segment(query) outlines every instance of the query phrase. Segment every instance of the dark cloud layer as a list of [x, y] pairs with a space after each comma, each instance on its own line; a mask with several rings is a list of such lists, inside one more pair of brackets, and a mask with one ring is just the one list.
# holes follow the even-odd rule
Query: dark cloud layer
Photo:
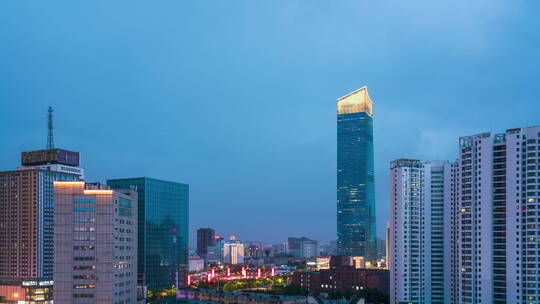
[[61, 147], [81, 151], [89, 180], [102, 180], [112, 177], [149, 176], [191, 184], [191, 229], [209, 225], [222, 234], [275, 242], [297, 234], [328, 241], [335, 238], [335, 99], [366, 84], [375, 103], [376, 180], [379, 236], [388, 218], [388, 162], [394, 158], [454, 159], [458, 136], [485, 131], [499, 131], [514, 127], [540, 124], [539, 80], [540, 22], [536, 15], [540, 5], [533, 1], [317, 1], [245, 1], [62, 1], [49, 2], [4, 1], [0, 6], [0, 169], [11, 169], [18, 164], [20, 151], [45, 147], [45, 115], [48, 104], [56, 108], [56, 143]]

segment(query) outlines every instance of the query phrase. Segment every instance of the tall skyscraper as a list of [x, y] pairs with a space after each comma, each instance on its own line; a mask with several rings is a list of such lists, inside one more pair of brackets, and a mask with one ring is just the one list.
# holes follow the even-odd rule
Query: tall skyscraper
[[208, 252], [208, 247], [211, 246], [215, 246], [216, 242], [215, 235], [215, 230], [211, 228], [201, 228], [197, 230], [197, 254], [202, 257], [206, 257], [206, 256]]
[[457, 291], [459, 303], [540, 303], [540, 250], [538, 252], [540, 213], [536, 210], [540, 208], [540, 175], [539, 171], [540, 155], [540, 126], [534, 127], [510, 129], [501, 134], [484, 133], [460, 138], [459, 162], [460, 166], [459, 189], [459, 209], [456, 226], [459, 230], [457, 244], [459, 248], [457, 262], [459, 266], [459, 283]]
[[133, 190], [111, 190], [100, 185], [88, 184], [84, 182], [70, 182], [60, 181], [54, 183], [55, 201], [55, 213], [54, 284], [54, 303], [136, 303], [137, 299], [137, 193]]
[[7, 294], [2, 294], [3, 286], [20, 286], [24, 283], [31, 282], [44, 282], [52, 280], [53, 276], [54, 232], [54, 201], [53, 182], [59, 180], [81, 180], [84, 171], [79, 167], [79, 153], [58, 149], [22, 152], [22, 166], [13, 171], [0, 172], [0, 297], [4, 297], [9, 300], [24, 300], [25, 292], [15, 292]]
[[177, 275], [181, 279], [188, 266], [189, 186], [185, 184], [143, 177], [141, 178], [111, 179], [106, 182], [112, 189], [136, 189], [138, 193], [138, 208], [139, 212], [138, 223], [138, 263], [139, 285], [145, 285], [151, 290], [174, 287]]
[[373, 128], [373, 119], [372, 102], [368, 94], [367, 87], [363, 87], [337, 100], [337, 225], [338, 247], [340, 254], [350, 256], [365, 256], [368, 261], [375, 261], [377, 257], [376, 222], [374, 175]]
[[418, 160], [400, 159], [391, 162], [391, 210], [390, 233], [390, 268], [391, 272], [390, 287], [391, 291], [390, 295], [392, 304], [405, 303], [426, 303], [439, 304], [450, 303], [451, 259], [452, 246], [451, 239], [451, 222], [452, 212], [455, 205], [455, 184], [457, 164], [444, 161], [428, 162], [423, 163]]
[[[540, 303], [540, 257], [539, 244], [540, 200], [540, 126], [510, 129], [501, 134], [483, 133], [459, 138], [459, 154], [457, 166], [450, 163], [450, 177], [448, 177], [448, 162], [441, 171], [440, 164], [432, 163], [428, 171], [426, 163], [421, 164], [416, 161], [399, 160], [392, 164], [392, 222], [390, 263], [391, 267], [391, 302], [434, 303], [434, 298], [439, 303], [509, 303], [519, 304]], [[440, 190], [439, 178], [443, 175], [444, 203], [440, 206], [435, 190]], [[441, 293], [440, 286], [441, 278], [444, 287]], [[447, 189], [452, 193], [448, 198]], [[440, 295], [445, 296], [441, 302]]]

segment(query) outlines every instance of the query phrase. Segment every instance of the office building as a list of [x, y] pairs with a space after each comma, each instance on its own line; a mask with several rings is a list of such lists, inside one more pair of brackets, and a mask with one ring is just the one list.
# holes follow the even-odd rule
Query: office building
[[264, 257], [264, 253], [263, 248], [260, 247], [256, 245], [250, 245], [245, 248], [245, 252], [244, 256], [246, 257], [250, 257], [254, 259], [259, 259]]
[[229, 241], [227, 241], [223, 243], [223, 262], [230, 265], [243, 264], [244, 262], [244, 244], [240, 242], [233, 240]]
[[215, 236], [215, 244], [207, 247], [207, 253], [205, 259], [205, 263], [208, 264], [214, 264], [218, 263], [223, 262], [223, 245], [225, 241], [224, 241], [223, 237], [219, 236]]
[[377, 258], [380, 259], [385, 257], [386, 255], [386, 241], [383, 239], [378, 238], [377, 241]]
[[[50, 282], [53, 278], [54, 230], [54, 201], [53, 182], [60, 180], [80, 180], [83, 176], [83, 169], [79, 168], [79, 153], [60, 149], [53, 149], [27, 152], [23, 152], [21, 159], [22, 166], [16, 170], [0, 172], [0, 296], [11, 301], [42, 301], [37, 303], [45, 303], [50, 300]], [[35, 296], [35, 292], [40, 292], [41, 296]]]
[[54, 303], [61, 304], [66, 303], [137, 303], [137, 193], [133, 190], [111, 190], [101, 185], [82, 182], [64, 181], [54, 182], [55, 202], [55, 223], [54, 236], [55, 240], [54, 257]]
[[300, 250], [300, 258], [309, 258], [318, 256], [320, 254], [319, 241], [315, 240], [302, 240]]
[[208, 248], [209, 246], [213, 246], [216, 244], [215, 231], [214, 229], [210, 228], [201, 228], [197, 230], [197, 254], [202, 257], [205, 258], [208, 252]]
[[319, 243], [318, 241], [309, 239], [305, 237], [298, 238], [294, 237], [289, 237], [288, 242], [289, 252], [298, 258], [309, 258], [318, 256], [320, 252]]
[[263, 249], [263, 256], [266, 258], [271, 258], [275, 256], [276, 254], [276, 252], [274, 248], [267, 245]]
[[331, 255], [337, 255], [338, 251], [337, 242], [337, 240], [332, 240], [334, 241], [330, 241], [330, 251]]
[[300, 257], [301, 253], [300, 254], [301, 242], [301, 238], [291, 237], [289, 237], [288, 240], [288, 245], [289, 253], [290, 253], [296, 257]]
[[445, 161], [422, 162], [418, 160], [406, 159], [399, 159], [391, 162], [391, 210], [390, 233], [390, 268], [391, 272], [390, 287], [391, 303], [432, 303], [437, 304], [450, 303], [451, 253], [451, 217], [453, 208], [455, 204], [455, 185], [457, 164]]
[[207, 249], [207, 253], [205, 259], [205, 264], [215, 264], [221, 262], [222, 262], [222, 257], [223, 243], [222, 241], [218, 241], [215, 246], [208, 246]]
[[363, 87], [337, 100], [337, 222], [338, 250], [341, 255], [354, 256], [364, 256], [371, 261], [377, 261], [376, 221], [374, 175], [373, 128], [373, 119], [372, 102], [368, 94], [367, 87]]
[[272, 246], [277, 254], [285, 254], [289, 253], [289, 246], [288, 242], [281, 242], [283, 243], [273, 244]]
[[111, 179], [106, 182], [112, 189], [135, 189], [138, 194], [138, 208], [139, 212], [138, 223], [138, 284], [152, 290], [163, 288], [170, 288], [175, 285], [176, 277], [182, 280], [187, 276], [188, 264], [188, 240], [189, 233], [188, 229], [189, 213], [189, 186], [185, 184], [144, 177], [140, 178]]

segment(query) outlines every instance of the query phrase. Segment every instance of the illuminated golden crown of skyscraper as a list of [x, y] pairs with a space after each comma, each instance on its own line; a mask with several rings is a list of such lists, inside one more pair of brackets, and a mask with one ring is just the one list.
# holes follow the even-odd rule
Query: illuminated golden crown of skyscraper
[[337, 102], [337, 110], [338, 114], [344, 114], [357, 113], [364, 112], [371, 117], [373, 116], [372, 107], [372, 101], [369, 96], [367, 89], [367, 85], [361, 88], [338, 99]]

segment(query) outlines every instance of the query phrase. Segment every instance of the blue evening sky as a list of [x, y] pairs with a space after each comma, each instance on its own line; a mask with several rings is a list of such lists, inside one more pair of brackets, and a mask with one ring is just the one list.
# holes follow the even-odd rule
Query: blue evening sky
[[46, 106], [55, 107], [55, 140], [58, 147], [80, 151], [88, 181], [104, 181], [108, 178], [148, 176], [191, 184], [191, 238], [198, 227], [214, 227], [221, 235], [268, 242], [284, 241], [288, 236], [304, 236], [325, 241], [335, 239], [336, 126], [335, 99], [366, 84], [374, 103], [378, 235], [383, 236], [385, 224], [389, 217], [389, 162], [395, 158], [448, 159], [456, 158], [458, 137], [485, 131], [499, 132], [509, 128], [540, 124], [540, 22], [538, 1], [461, 0], [453, 1], [257, 1], [253, 0], [237, 1], [1, 1], [0, 5], [0, 171], [17, 167], [21, 151], [46, 147]]

